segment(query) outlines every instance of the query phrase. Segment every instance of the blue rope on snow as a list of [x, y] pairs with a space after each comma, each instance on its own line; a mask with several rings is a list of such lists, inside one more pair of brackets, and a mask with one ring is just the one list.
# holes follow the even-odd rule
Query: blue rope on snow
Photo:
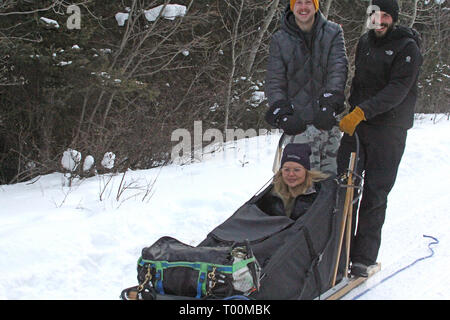
[[376, 287], [381, 284], [400, 273], [401, 272], [411, 267], [417, 263], [424, 260], [431, 258], [434, 254], [434, 250], [431, 247], [432, 245], [439, 244], [439, 240], [436, 238], [432, 236], [427, 235], [423, 235], [424, 238], [429, 238], [435, 241], [429, 243], [428, 246], [431, 252], [428, 256], [423, 257], [416, 260], [410, 264], [398, 270], [392, 274], [387, 277], [383, 279], [377, 284], [372, 287], [367, 289], [353, 298], [352, 300], [356, 300], [358, 299], [362, 296], [369, 292]]

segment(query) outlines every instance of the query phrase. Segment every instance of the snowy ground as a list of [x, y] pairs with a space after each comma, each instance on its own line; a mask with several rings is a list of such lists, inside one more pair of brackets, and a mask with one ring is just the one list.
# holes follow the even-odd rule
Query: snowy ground
[[[122, 175], [117, 175], [108, 184], [109, 176], [95, 177], [75, 182], [71, 188], [62, 186], [64, 179], [62, 174], [56, 173], [41, 177], [34, 182], [0, 186], [0, 299], [117, 299], [122, 289], [136, 284], [136, 263], [142, 248], [151, 244], [162, 236], [170, 235], [193, 246], [202, 240], [210, 230], [223, 221], [254, 194], [270, 179], [273, 157], [279, 135], [268, 135], [227, 145], [224, 150], [200, 163], [182, 166], [173, 165], [158, 169], [126, 172], [124, 183], [131, 186], [118, 196]], [[432, 116], [423, 116], [409, 132], [406, 149], [396, 184], [390, 196], [379, 259], [382, 263], [382, 271], [344, 298], [351, 299], [367, 289], [372, 289], [358, 299], [450, 299], [450, 276], [447, 271], [450, 264], [450, 202], [448, 197], [450, 186], [450, 121], [441, 117], [437, 124], [430, 120]], [[431, 240], [423, 237], [424, 233], [435, 237], [441, 242], [433, 247], [435, 253], [433, 257], [419, 262], [383, 283], [385, 278], [429, 253], [428, 245]], [[152, 195], [145, 195], [151, 189]]]

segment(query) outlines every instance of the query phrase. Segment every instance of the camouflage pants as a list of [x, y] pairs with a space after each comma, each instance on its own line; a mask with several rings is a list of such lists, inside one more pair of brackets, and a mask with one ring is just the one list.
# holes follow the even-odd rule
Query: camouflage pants
[[311, 164], [311, 170], [316, 170], [331, 174], [336, 174], [337, 168], [336, 158], [339, 147], [342, 134], [336, 125], [331, 131], [319, 130], [312, 125], [308, 125], [306, 130], [301, 134], [293, 136], [287, 135], [283, 135], [280, 145], [281, 148], [275, 157], [273, 168], [274, 173], [278, 171], [282, 155], [282, 151], [287, 144], [292, 143], [307, 143], [311, 145], [312, 154], [310, 158]]

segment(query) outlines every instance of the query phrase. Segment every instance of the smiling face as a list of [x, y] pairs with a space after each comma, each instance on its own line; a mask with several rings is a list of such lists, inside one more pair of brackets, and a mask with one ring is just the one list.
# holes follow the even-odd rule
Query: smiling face
[[373, 13], [370, 18], [375, 34], [378, 38], [382, 38], [383, 37], [387, 34], [389, 30], [393, 28], [393, 24], [394, 24], [392, 16], [387, 13], [383, 11], [378, 11], [374, 13]]
[[290, 187], [291, 188], [293, 188], [301, 184], [305, 181], [306, 177], [306, 170], [303, 166], [298, 163], [290, 161], [286, 161], [281, 169], [282, 176], [284, 183]]
[[297, 0], [295, 3], [292, 11], [293, 11], [297, 25], [303, 30], [309, 31], [313, 24], [316, 11], [314, 3], [312, 0]]

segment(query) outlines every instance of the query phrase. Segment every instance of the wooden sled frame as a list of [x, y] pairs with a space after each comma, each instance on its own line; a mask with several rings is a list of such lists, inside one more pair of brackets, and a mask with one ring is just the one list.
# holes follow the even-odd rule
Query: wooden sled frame
[[[355, 168], [357, 156], [354, 151], [350, 156], [347, 184], [347, 189], [343, 212], [343, 217], [340, 230], [339, 246], [332, 280], [330, 289], [315, 299], [316, 300], [335, 300], [339, 299], [363, 283], [375, 273], [381, 270], [381, 263], [378, 263], [368, 268], [368, 277], [349, 277], [350, 246], [352, 225], [353, 206], [354, 190], [355, 188], [353, 176]], [[344, 239], [345, 234], [346, 259], [345, 270], [343, 279], [336, 285], [336, 281], [338, 270]]]

